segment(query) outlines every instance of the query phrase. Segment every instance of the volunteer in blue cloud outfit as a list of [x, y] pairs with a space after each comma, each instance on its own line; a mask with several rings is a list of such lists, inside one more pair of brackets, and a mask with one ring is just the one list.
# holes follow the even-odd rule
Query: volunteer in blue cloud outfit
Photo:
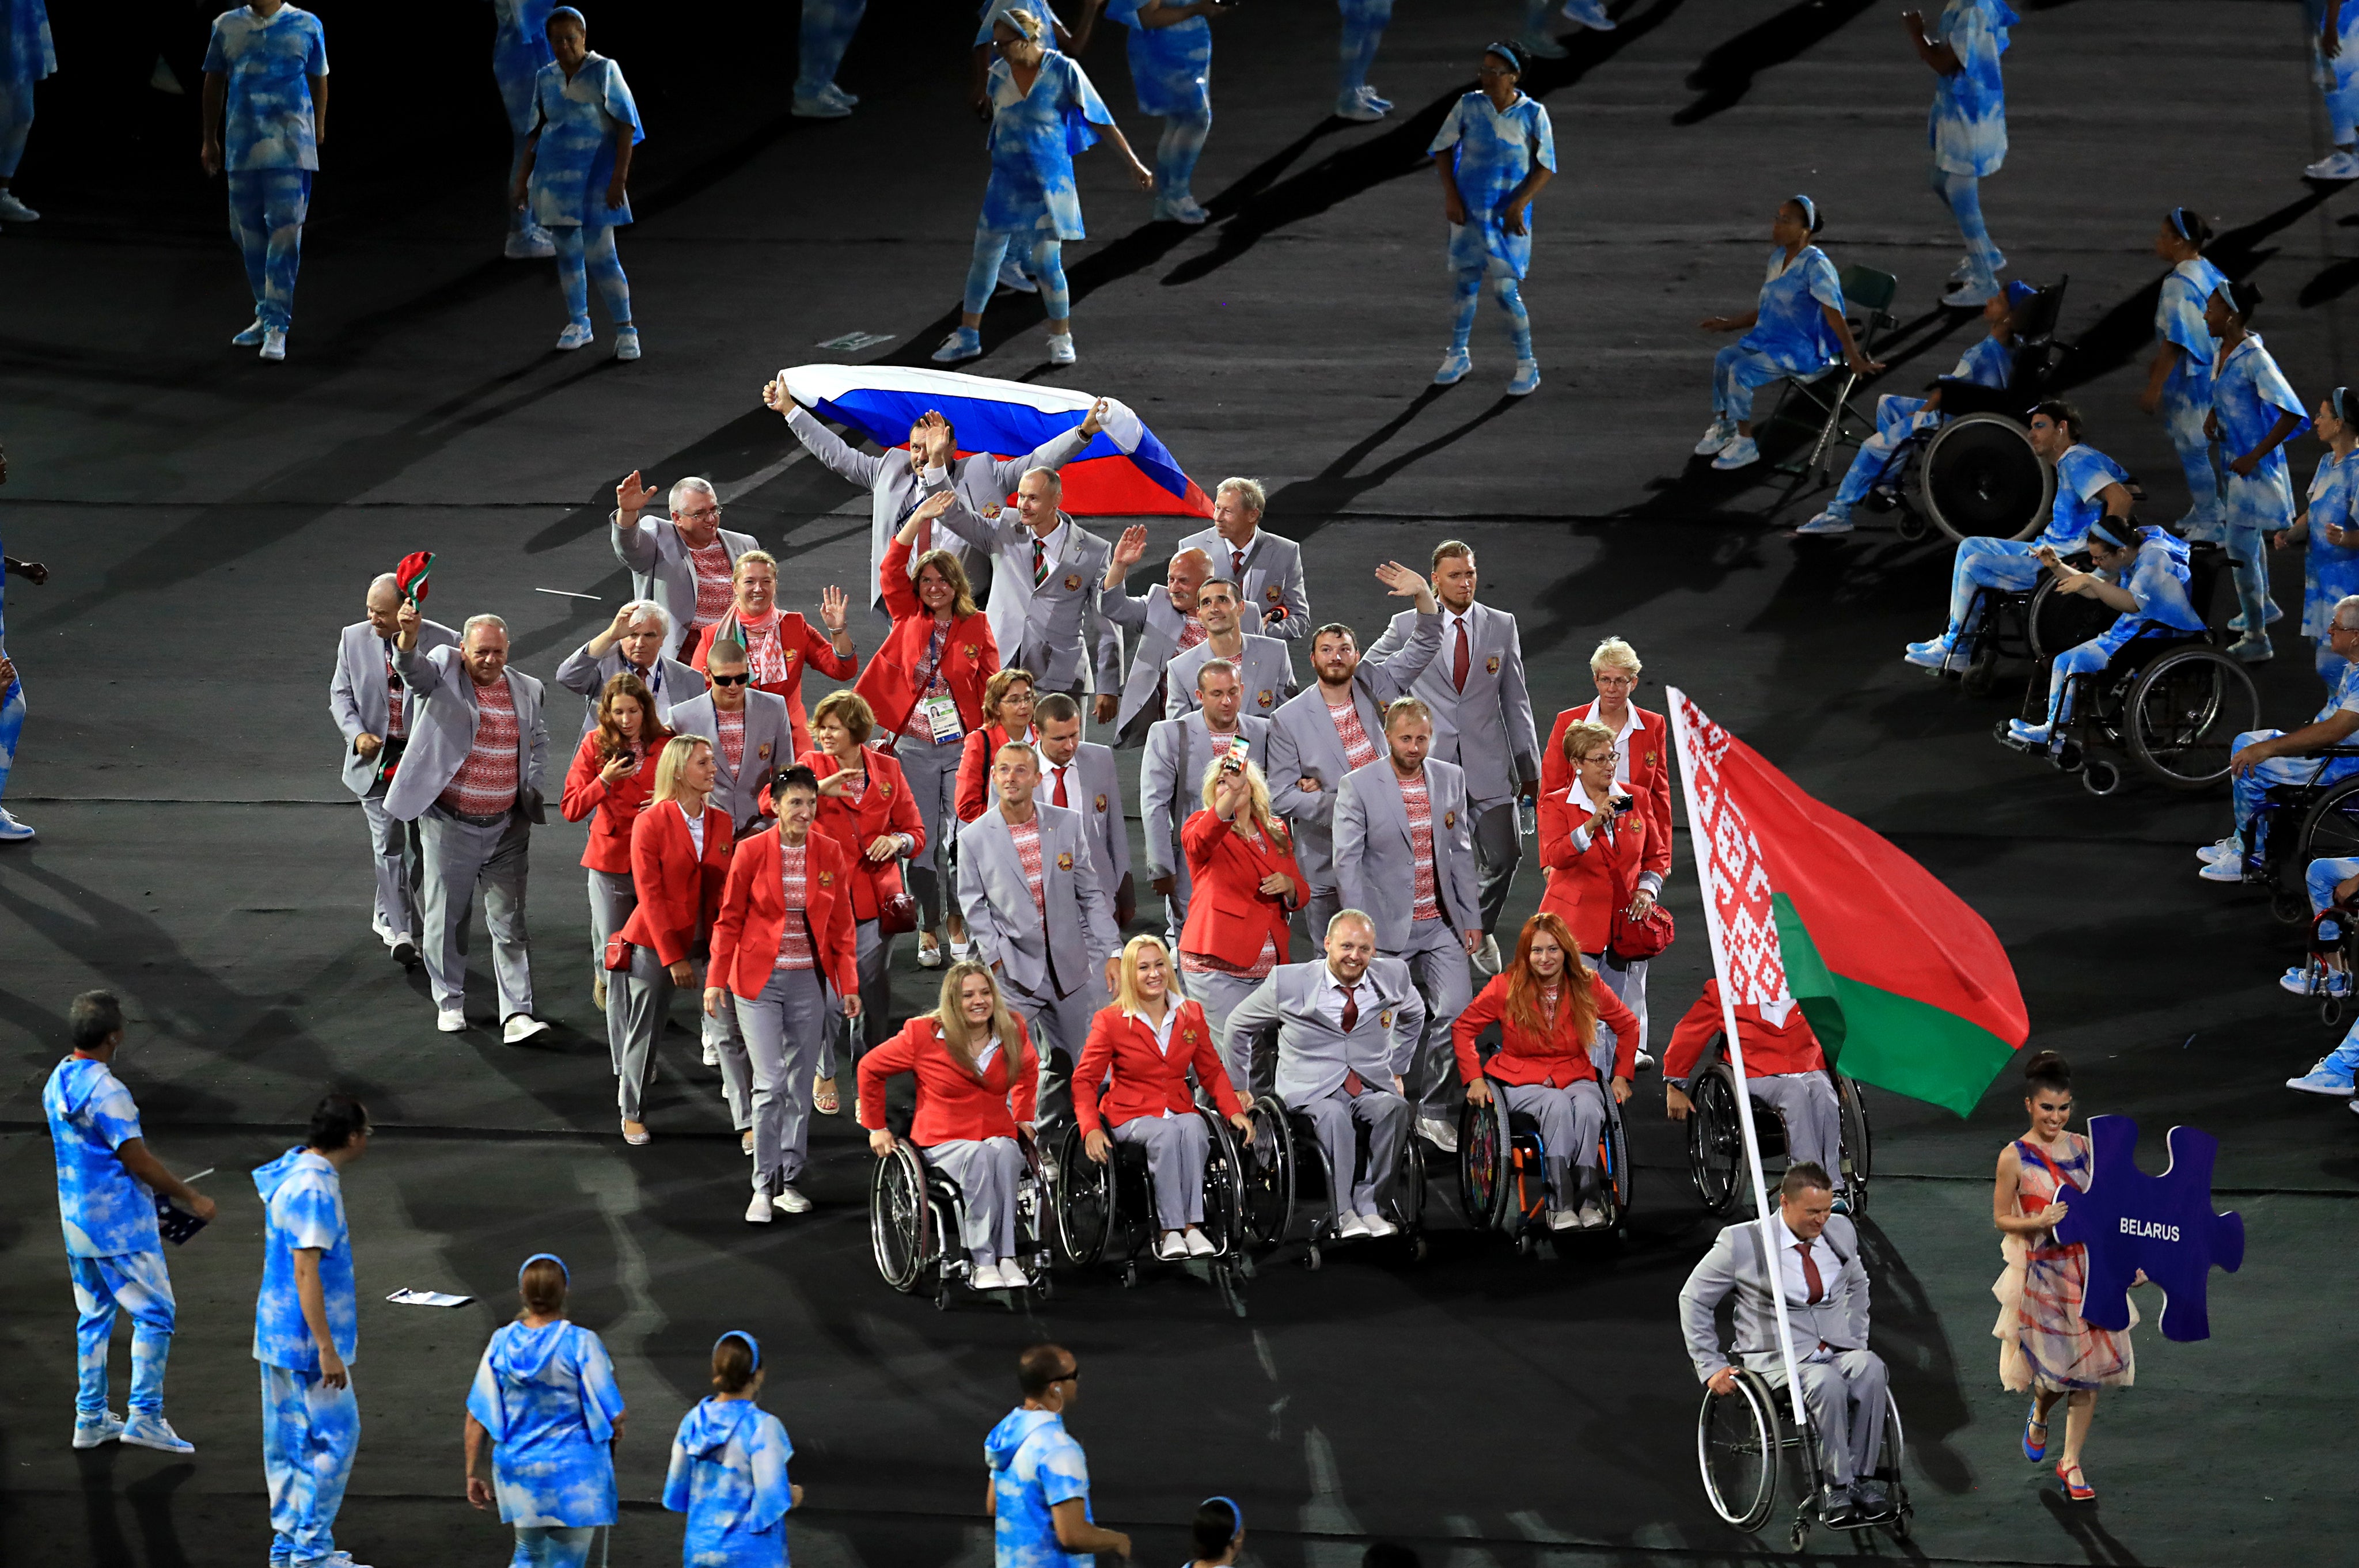
[[614, 357], [630, 361], [641, 357], [640, 337], [633, 319], [628, 282], [618, 259], [614, 230], [634, 221], [626, 189], [634, 147], [645, 138], [636, 104], [618, 64], [587, 48], [586, 19], [572, 6], [559, 5], [550, 12], [545, 31], [554, 59], [536, 77], [533, 129], [510, 195], [551, 237], [570, 321], [555, 345], [560, 351], [578, 350], [592, 341], [587, 287], [593, 279], [615, 330]]
[[804, 1489], [788, 1482], [787, 1465], [794, 1448], [781, 1422], [755, 1404], [764, 1380], [759, 1346], [751, 1335], [732, 1329], [714, 1343], [712, 1359], [713, 1393], [702, 1400], [681, 1420], [673, 1442], [662, 1500], [665, 1509], [688, 1515], [682, 1558], [685, 1568], [785, 1568], [788, 1556], [784, 1515], [801, 1503]]
[[[608, 1354], [597, 1335], [565, 1319], [570, 1271], [560, 1257], [543, 1252], [526, 1260], [518, 1272], [519, 1315], [495, 1332], [484, 1353], [465, 1403], [464, 1442], [467, 1498], [480, 1511], [496, 1500], [501, 1519], [514, 1527], [516, 1544], [510, 1568], [582, 1568], [598, 1526], [614, 1524], [618, 1511], [612, 1450], [622, 1435], [626, 1412]], [[492, 1484], [476, 1474], [485, 1440], [494, 1444]]]
[[1954, 557], [1948, 622], [1939, 638], [1908, 645], [1905, 662], [1936, 671], [1964, 667], [1974, 649], [1959, 644], [1978, 589], [2026, 591], [2038, 584], [2043, 549], [2067, 555], [2081, 550], [2091, 523], [2102, 514], [2126, 520], [2133, 506], [2126, 472], [2110, 458], [2085, 444], [2082, 416], [2071, 404], [2051, 399], [2035, 407], [2028, 438], [2035, 453], [2055, 468], [2056, 480], [2048, 524], [2036, 540], [2027, 543], [1980, 535], [1961, 542]]
[[2267, 660], [2274, 651], [2266, 626], [2277, 612], [2267, 580], [2264, 535], [2282, 533], [2293, 524], [2294, 507], [2284, 443], [2306, 425], [2302, 406], [2261, 339], [2246, 326], [2263, 298], [2256, 285], [2230, 282], [2214, 292], [2206, 305], [2206, 322], [2219, 346], [2212, 368], [2212, 406], [2206, 428], [2219, 443], [2224, 469], [2223, 535], [2241, 610], [2229, 625], [2244, 634], [2226, 651], [2247, 663]]
[[1519, 284], [1529, 268], [1531, 202], [1554, 176], [1557, 158], [1547, 109], [1518, 90], [1524, 62], [1516, 45], [1497, 41], [1488, 46], [1478, 70], [1479, 88], [1455, 102], [1428, 149], [1440, 179], [1450, 232], [1448, 260], [1455, 279], [1456, 308], [1452, 342], [1433, 381], [1451, 385], [1472, 371], [1469, 339], [1485, 280], [1503, 312], [1517, 363], [1506, 393], [1520, 397], [1538, 388], [1540, 379]]
[[2156, 254], [2173, 265], [2161, 282], [2155, 319], [2157, 349], [2140, 400], [2141, 410], [2149, 416], [2159, 413], [2182, 468], [2190, 496], [2190, 509], [2179, 520], [2178, 532], [2190, 540], [2217, 542], [2225, 537], [2220, 479], [2214, 468], [2207, 423], [2212, 404], [2212, 366], [2217, 347], [2206, 320], [2207, 301], [2230, 280], [2201, 254], [2213, 236], [2210, 224], [2189, 209], [2179, 206], [2166, 215], [2153, 244]]
[[2057, 578], [2058, 591], [2084, 595], [2122, 611], [2113, 626], [2098, 636], [2065, 651], [2053, 661], [2046, 720], [2035, 726], [2020, 719], [2009, 720], [2008, 738], [2022, 745], [2047, 746], [2056, 723], [2071, 716], [2065, 698], [2072, 676], [2103, 670], [2115, 654], [2147, 623], [2198, 633], [2206, 624], [2189, 601], [2188, 545], [2157, 526], [2136, 526], [2128, 518], [2106, 515], [2091, 522], [2084, 537], [2095, 572], [2082, 573], [2064, 565], [2054, 548], [2043, 546], [2037, 558]]
[[2002, 0], [1949, 0], [1939, 16], [1939, 37], [1927, 35], [1921, 12], [1905, 11], [1901, 19], [1918, 56], [1939, 78], [1927, 129], [1931, 150], [1929, 186], [1951, 211], [1968, 251], [1951, 276], [1945, 305], [1977, 308], [1999, 291], [1997, 275], [2006, 262], [1990, 237], [1981, 207], [1979, 181], [2001, 168], [2007, 148], [2000, 57], [2009, 46], [2009, 28], [2019, 19]]
[[[68, 1012], [73, 1049], [53, 1070], [40, 1097], [53, 1142], [60, 1216], [77, 1310], [78, 1386], [72, 1446], [92, 1449], [112, 1441], [179, 1454], [194, 1452], [162, 1415], [163, 1385], [177, 1309], [158, 1230], [158, 1200], [163, 1197], [202, 1221], [213, 1218], [214, 1205], [174, 1176], [147, 1149], [136, 1102], [111, 1068], [125, 1036], [123, 1011], [113, 994], [100, 989], [75, 997]], [[109, 1411], [109, 1353], [113, 1325], [119, 1311], [133, 1319], [132, 1382], [125, 1419]]]
[[44, 0], [0, 0], [0, 222], [26, 223], [38, 221], [40, 215], [14, 194], [12, 186], [35, 116], [36, 84], [57, 71], [57, 60]]
[[2304, 168], [2305, 178], [2337, 182], [2359, 178], [2359, 0], [2305, 0], [2304, 12], [2310, 39], [2313, 78], [2321, 91], [2333, 151]]
[[230, 340], [234, 346], [258, 346], [261, 358], [276, 362], [285, 357], [308, 203], [326, 131], [328, 64], [320, 18], [281, 0], [255, 0], [215, 18], [204, 64], [201, 160], [208, 175], [226, 170], [232, 231], [241, 248], [255, 305], [255, 321]]
[[2279, 548], [2305, 543], [2305, 586], [2300, 631], [2313, 639], [2316, 669], [2331, 689], [2340, 684], [2346, 660], [2331, 647], [2329, 633], [2336, 605], [2359, 590], [2359, 517], [2354, 517], [2359, 496], [2359, 397], [2338, 386], [2321, 403], [2312, 418], [2312, 431], [2329, 447], [2317, 466], [2309, 490], [2307, 506], [2291, 529], [2273, 538]]
[[[553, 0], [491, 0], [496, 20], [492, 67], [512, 132], [512, 155], [507, 185], [513, 190], [522, 174], [532, 132], [538, 124], [537, 86], [538, 72], [553, 59], [546, 34]], [[509, 259], [549, 259], [556, 254], [551, 237], [523, 207], [513, 207], [503, 254]]]
[[798, 72], [793, 90], [790, 114], [803, 118], [839, 118], [848, 115], [860, 100], [835, 83], [834, 75], [865, 11], [866, 0], [801, 0]]
[[1128, 1536], [1096, 1526], [1090, 1517], [1088, 1468], [1083, 1450], [1064, 1425], [1062, 1415], [1080, 1398], [1078, 1360], [1060, 1346], [1041, 1343], [1024, 1351], [1017, 1363], [1022, 1402], [997, 1423], [984, 1440], [984, 1457], [991, 1482], [990, 1506], [994, 1519], [995, 1568], [1091, 1568], [1098, 1553], [1132, 1554]]
[[1338, 88], [1334, 114], [1344, 120], [1365, 123], [1382, 119], [1393, 106], [1367, 83], [1366, 77], [1391, 18], [1393, 0], [1337, 0], [1340, 16]]
[[340, 1173], [366, 1151], [371, 1133], [366, 1109], [349, 1096], [330, 1093], [313, 1108], [306, 1141], [253, 1173], [266, 1207], [265, 1252], [252, 1354], [260, 1366], [264, 1461], [273, 1532], [271, 1568], [328, 1568], [337, 1553], [332, 1532], [357, 1447], [360, 1422], [349, 1364], [356, 1357], [357, 1310], [353, 1259]]
[[1799, 373], [1811, 373], [1839, 360], [1864, 377], [1885, 368], [1866, 359], [1854, 343], [1845, 317], [1842, 290], [1834, 265], [1810, 239], [1823, 228], [1824, 213], [1808, 195], [1798, 194], [1780, 203], [1772, 224], [1773, 248], [1755, 309], [1742, 316], [1707, 318], [1699, 326], [1707, 332], [1745, 331], [1746, 336], [1715, 354], [1712, 383], [1713, 421], [1693, 450], [1699, 456], [1712, 456], [1715, 470], [1735, 470], [1757, 461], [1760, 454], [1752, 434], [1752, 406], [1756, 387]]
[[2247, 850], [2263, 848], [2253, 839], [2253, 823], [2269, 788], [2277, 785], [2323, 785], [2359, 773], [2359, 759], [2310, 756], [2321, 749], [2347, 744], [2359, 727], [2359, 673], [2349, 663], [2359, 654], [2359, 598], [2345, 598], [2332, 611], [2327, 639], [2333, 653], [2346, 662], [2343, 673], [2311, 721], [2291, 732], [2276, 730], [2246, 731], [2235, 737], [2230, 757], [2233, 830], [2227, 837], [2197, 849], [2204, 880], [2239, 883], [2247, 878]]
[[1155, 217], [1193, 226], [1205, 222], [1210, 215], [1191, 196], [1191, 176], [1212, 121], [1208, 76], [1212, 51], [1211, 18], [1231, 15], [1237, 0], [1107, 0], [1105, 16], [1129, 29], [1127, 55], [1140, 112], [1165, 120], [1165, 128], [1157, 149]]

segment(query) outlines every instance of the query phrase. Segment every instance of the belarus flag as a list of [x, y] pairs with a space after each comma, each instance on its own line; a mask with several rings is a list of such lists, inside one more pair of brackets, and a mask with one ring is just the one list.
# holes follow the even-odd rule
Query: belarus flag
[[[1003, 460], [1026, 454], [1083, 422], [1095, 399], [1067, 390], [929, 369], [814, 363], [780, 371], [792, 395], [821, 418], [853, 427], [885, 448], [906, 446], [911, 426], [930, 409], [951, 421], [961, 455], [984, 451]], [[1152, 432], [1125, 405], [1112, 404], [1100, 433], [1062, 470], [1062, 510], [1079, 516], [1212, 515], [1211, 503]]]
[[1739, 1003], [1797, 1000], [1832, 1064], [1847, 1076], [1967, 1115], [2028, 1033], [2027, 1013], [2010, 961], [1988, 923], [1918, 863], [1866, 827], [1810, 797], [1748, 747], [1712, 721], [1676, 688], [1668, 693], [1723, 994]]

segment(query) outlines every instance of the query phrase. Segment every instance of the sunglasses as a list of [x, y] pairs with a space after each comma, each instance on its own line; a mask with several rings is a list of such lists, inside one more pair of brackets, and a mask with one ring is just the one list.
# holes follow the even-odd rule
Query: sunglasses
[[710, 674], [708, 677], [713, 686], [729, 687], [745, 685], [750, 682], [750, 671], [734, 675]]

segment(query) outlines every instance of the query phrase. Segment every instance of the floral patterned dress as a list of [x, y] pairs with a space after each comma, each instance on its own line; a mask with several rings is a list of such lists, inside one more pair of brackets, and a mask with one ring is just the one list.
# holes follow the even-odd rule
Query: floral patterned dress
[[[2085, 1245], [2058, 1245], [2051, 1231], [2030, 1236], [2007, 1235], [2002, 1243], [2006, 1267], [1991, 1289], [2002, 1306], [1992, 1334], [2001, 1341], [2000, 1373], [2003, 1386], [2010, 1391], [2088, 1390], [2133, 1384], [2135, 1372], [2130, 1330], [2110, 1331], [2087, 1325], [2080, 1314], [2088, 1274]], [[2091, 1168], [2090, 1146], [2083, 1137], [2067, 1132], [2056, 1152], [2044, 1151], [2026, 1139], [2015, 1142], [2019, 1160], [2018, 1201], [2023, 1215], [2038, 1215], [2066, 1186], [2068, 1205], [2085, 1186]], [[2140, 1321], [2135, 1303], [2130, 1310], [2131, 1329]]]

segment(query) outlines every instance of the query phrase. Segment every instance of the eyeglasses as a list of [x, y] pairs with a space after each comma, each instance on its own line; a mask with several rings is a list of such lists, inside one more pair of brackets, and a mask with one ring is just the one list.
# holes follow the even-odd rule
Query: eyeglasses
[[1593, 684], [1600, 687], [1634, 687], [1638, 682], [1637, 676], [1624, 674], [1612, 674], [1601, 672], [1593, 674]]
[[1071, 1371], [1056, 1379], [1051, 1379], [1051, 1386], [1058, 1382], [1071, 1381], [1078, 1383], [1080, 1374], [1077, 1363]]
[[725, 510], [721, 504], [691, 511], [679, 512], [673, 514], [675, 520], [700, 524], [719, 519]]
[[1620, 753], [1614, 749], [1584, 756], [1580, 760], [1584, 762], [1603, 762], [1607, 763], [1617, 762], [1620, 759]]
[[713, 685], [719, 687], [731, 687], [745, 685], [751, 681], [750, 671], [734, 675], [710, 674], [709, 678]]

